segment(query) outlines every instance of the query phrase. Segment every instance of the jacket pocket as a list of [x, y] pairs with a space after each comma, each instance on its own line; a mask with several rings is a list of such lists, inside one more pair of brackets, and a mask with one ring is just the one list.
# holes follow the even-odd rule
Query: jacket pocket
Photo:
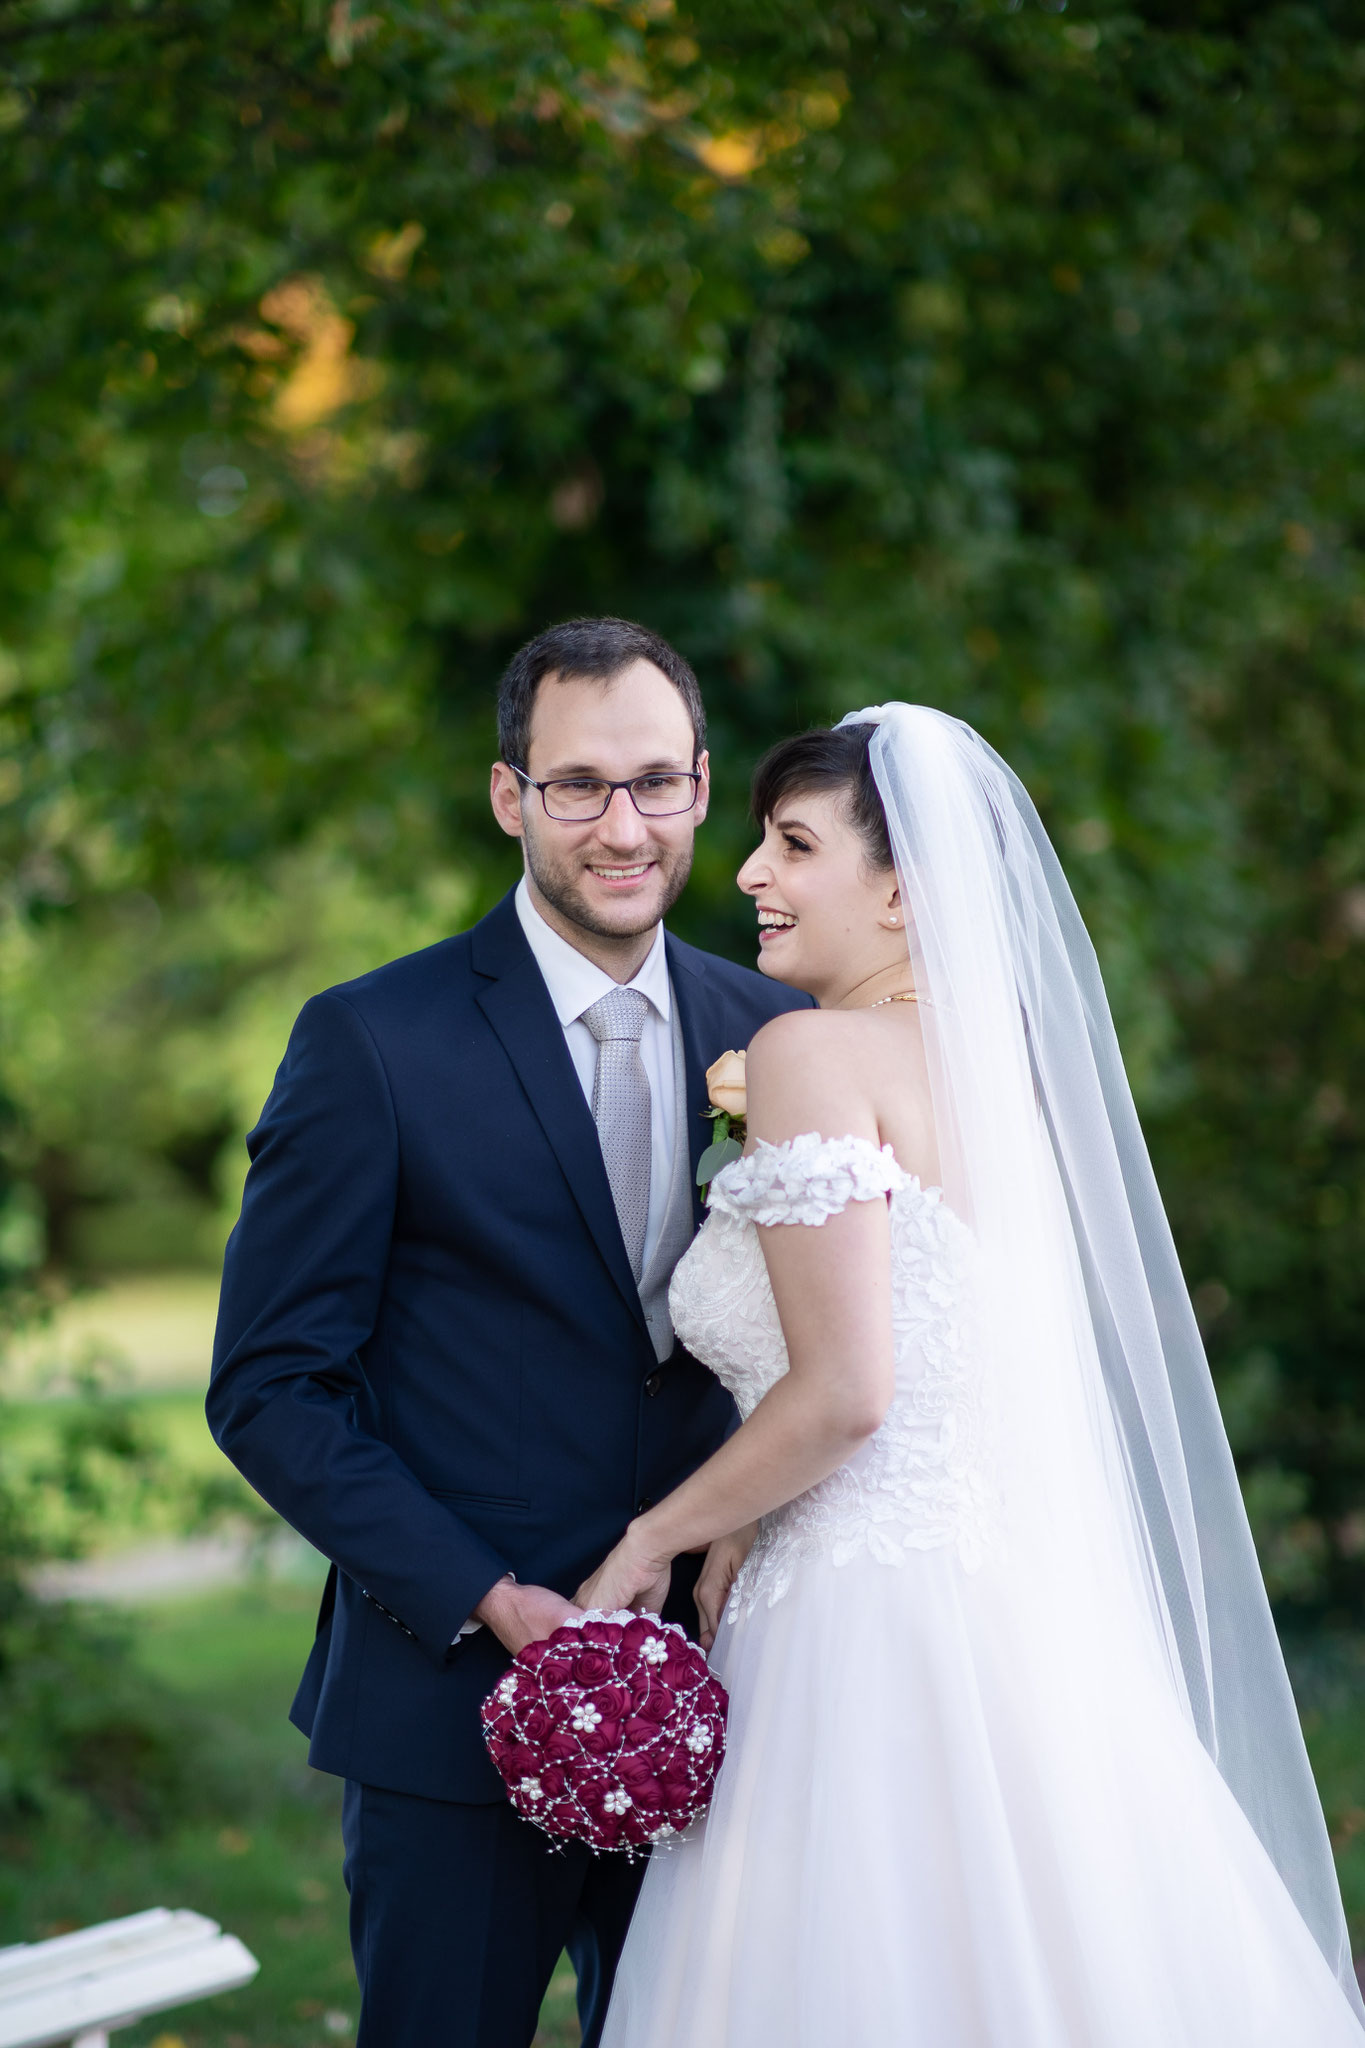
[[466, 1504], [472, 1506], [498, 1508], [514, 1511], [529, 1511], [531, 1504], [528, 1498], [466, 1490], [449, 1490], [429, 1488], [428, 1491], [433, 1499], [457, 1505]]

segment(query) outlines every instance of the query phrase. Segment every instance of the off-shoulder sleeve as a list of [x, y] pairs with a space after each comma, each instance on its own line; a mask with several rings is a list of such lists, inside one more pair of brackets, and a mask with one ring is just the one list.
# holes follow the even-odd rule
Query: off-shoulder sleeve
[[889, 1145], [878, 1148], [871, 1140], [853, 1135], [827, 1139], [811, 1132], [774, 1145], [759, 1139], [755, 1152], [724, 1167], [710, 1186], [709, 1208], [760, 1225], [796, 1223], [818, 1226], [853, 1202], [880, 1198], [899, 1189], [906, 1181]]

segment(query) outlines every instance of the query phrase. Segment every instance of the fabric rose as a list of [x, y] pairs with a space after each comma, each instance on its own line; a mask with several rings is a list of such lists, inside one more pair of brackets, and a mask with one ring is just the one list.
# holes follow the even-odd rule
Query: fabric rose
[[668, 1719], [674, 1709], [674, 1702], [671, 1693], [656, 1680], [646, 1698], [641, 1701], [635, 1712], [638, 1718], [658, 1728]]
[[744, 1119], [747, 1113], [746, 1072], [746, 1052], [730, 1050], [725, 1052], [707, 1069], [705, 1077], [709, 1101], [713, 1107], [724, 1112], [732, 1119]]
[[602, 1684], [612, 1677], [615, 1668], [613, 1658], [603, 1649], [586, 1648], [575, 1658], [573, 1666], [573, 1679], [579, 1686], [594, 1687]]
[[746, 1053], [731, 1050], [721, 1055], [707, 1071], [706, 1079], [711, 1107], [705, 1114], [711, 1121], [712, 1138], [697, 1162], [696, 1179], [705, 1200], [714, 1177], [741, 1156], [746, 1139]]

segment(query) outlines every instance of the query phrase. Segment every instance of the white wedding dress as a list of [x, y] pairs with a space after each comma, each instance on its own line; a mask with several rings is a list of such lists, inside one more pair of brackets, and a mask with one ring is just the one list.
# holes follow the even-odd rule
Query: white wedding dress
[[674, 1277], [670, 1301], [679, 1338], [723, 1380], [745, 1417], [786, 1369], [786, 1352], [755, 1224], [819, 1226], [852, 1200], [889, 1200], [897, 1384], [885, 1423], [850, 1463], [764, 1520], [711, 1657], [731, 1694], [727, 1754], [709, 1814], [683, 1842], [653, 1856], [616, 1979], [604, 2048], [1361, 2048], [1361, 2027], [1270, 1859], [1184, 1714], [1144, 1630], [1069, 1611], [1069, 1595], [1011, 1570], [1011, 1529], [996, 1486], [1002, 1408], [973, 1334], [975, 1238], [946, 1203], [864, 1139], [804, 1137], [758, 1150], [717, 1176], [707, 1222]]

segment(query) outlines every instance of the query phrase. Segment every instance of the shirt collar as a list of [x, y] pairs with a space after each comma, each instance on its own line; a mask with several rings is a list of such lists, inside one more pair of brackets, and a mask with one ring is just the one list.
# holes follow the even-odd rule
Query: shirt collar
[[[599, 998], [619, 986], [605, 971], [587, 959], [545, 921], [531, 901], [525, 875], [515, 890], [515, 905], [522, 929], [542, 974], [561, 1026], [577, 1020]], [[656, 930], [654, 942], [641, 968], [627, 985], [642, 993], [665, 1022], [671, 1019], [671, 994], [667, 965], [664, 930], [661, 924]]]

